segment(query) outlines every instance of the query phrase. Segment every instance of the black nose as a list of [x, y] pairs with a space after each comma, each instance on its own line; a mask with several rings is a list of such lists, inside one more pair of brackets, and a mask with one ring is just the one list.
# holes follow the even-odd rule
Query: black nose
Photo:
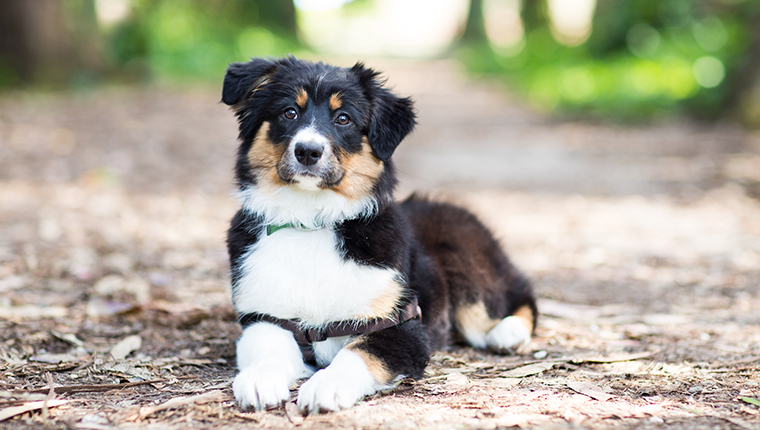
[[298, 162], [306, 166], [315, 165], [323, 155], [323, 147], [319, 144], [300, 142], [296, 144], [295, 151], [295, 156]]

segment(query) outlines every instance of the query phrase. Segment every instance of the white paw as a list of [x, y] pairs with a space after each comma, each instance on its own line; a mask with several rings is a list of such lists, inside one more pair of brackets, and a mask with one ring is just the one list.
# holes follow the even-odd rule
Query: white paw
[[251, 407], [258, 411], [265, 409], [268, 407], [277, 406], [290, 398], [290, 393], [289, 386], [291, 378], [284, 372], [271, 368], [264, 368], [257, 366], [251, 366], [242, 370], [236, 377], [232, 386], [235, 397], [241, 408], [246, 409]]
[[380, 385], [375, 382], [373, 377], [362, 358], [354, 352], [347, 350], [342, 350], [335, 358], [331, 365], [315, 374], [300, 387], [297, 403], [301, 410], [314, 414], [324, 411], [336, 411], [349, 408], [355, 404], [365, 396], [376, 392]]
[[506, 353], [511, 353], [520, 352], [526, 348], [530, 342], [532, 335], [521, 318], [515, 316], [511, 316], [505, 318], [490, 331], [486, 336], [486, 342], [489, 348], [497, 352]]

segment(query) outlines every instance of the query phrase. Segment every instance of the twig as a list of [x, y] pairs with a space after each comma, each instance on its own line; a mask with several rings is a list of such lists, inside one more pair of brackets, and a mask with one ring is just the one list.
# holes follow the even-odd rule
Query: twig
[[[126, 383], [118, 384], [86, 385], [65, 386], [57, 387], [57, 392], [61, 394], [68, 393], [91, 392], [102, 392], [117, 389], [121, 389], [150, 384], [165, 382], [173, 380], [179, 380], [198, 379], [197, 376], [189, 375], [191, 376], [184, 376], [168, 379], [159, 379]], [[30, 390], [20, 390], [19, 393], [45, 393], [50, 389], [46, 388]]]
[[189, 397], [182, 397], [174, 398], [160, 405], [154, 406], [141, 407], [139, 410], [139, 418], [143, 419], [157, 412], [191, 404], [204, 404], [214, 402], [220, 402], [228, 400], [226, 395], [220, 390], [216, 390]]
[[42, 407], [43, 420], [46, 427], [48, 426], [49, 414], [48, 406], [49, 402], [55, 398], [55, 387], [54, 380], [50, 372], [45, 374], [45, 375], [49, 388], [49, 390], [45, 399], [43, 402]]

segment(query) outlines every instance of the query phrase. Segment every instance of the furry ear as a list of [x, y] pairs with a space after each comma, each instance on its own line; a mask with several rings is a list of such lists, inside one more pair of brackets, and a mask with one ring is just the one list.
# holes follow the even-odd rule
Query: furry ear
[[222, 94], [222, 102], [228, 105], [232, 106], [238, 103], [244, 99], [250, 90], [267, 82], [267, 76], [273, 72], [277, 66], [274, 62], [260, 58], [256, 58], [246, 63], [233, 63], [229, 65], [224, 80]]
[[371, 106], [371, 113], [368, 128], [368, 139], [374, 154], [381, 160], [387, 162], [399, 144], [412, 130], [416, 123], [412, 100], [408, 98], [400, 98], [396, 96], [383, 86], [383, 82], [378, 79], [379, 73], [371, 69], [366, 68], [362, 63], [358, 63], [349, 71], [357, 75]]

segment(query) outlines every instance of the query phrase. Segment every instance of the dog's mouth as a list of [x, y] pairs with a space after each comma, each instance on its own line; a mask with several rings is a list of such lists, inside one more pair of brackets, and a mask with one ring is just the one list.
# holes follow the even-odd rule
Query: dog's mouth
[[345, 176], [345, 170], [338, 168], [334, 168], [306, 167], [298, 165], [295, 166], [289, 163], [279, 163], [277, 170], [279, 178], [284, 184], [297, 186], [306, 190], [315, 191], [337, 187]]

